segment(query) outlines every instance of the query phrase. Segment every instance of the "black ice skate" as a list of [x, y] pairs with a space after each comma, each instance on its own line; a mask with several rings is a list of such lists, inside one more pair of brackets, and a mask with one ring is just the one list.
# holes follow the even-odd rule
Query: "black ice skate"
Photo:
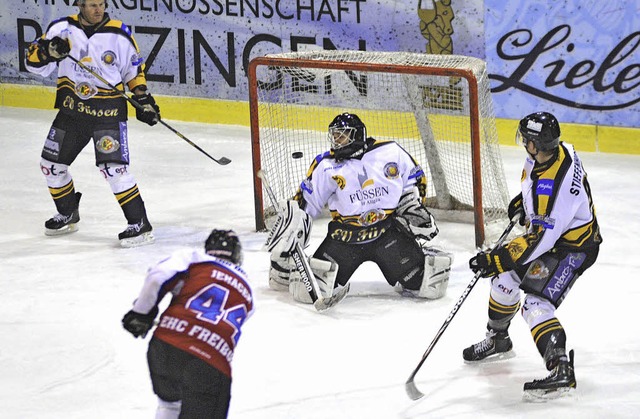
[[492, 361], [512, 358], [514, 355], [512, 351], [512, 343], [507, 331], [501, 332], [497, 332], [492, 329], [489, 329], [484, 340], [463, 350], [463, 359], [468, 363], [475, 363], [490, 358]]
[[126, 229], [118, 235], [121, 246], [127, 248], [140, 246], [153, 243], [155, 239], [152, 233], [152, 227], [148, 220], [145, 217], [137, 223], [128, 225]]
[[76, 192], [76, 208], [71, 214], [67, 215], [61, 214], [59, 213], [45, 222], [45, 235], [50, 236], [55, 236], [67, 234], [74, 232], [78, 230], [77, 224], [80, 220], [79, 213], [79, 202], [82, 194], [80, 192]]
[[524, 384], [524, 396], [525, 400], [536, 401], [542, 401], [548, 399], [553, 399], [565, 396], [577, 387], [574, 371], [574, 350], [569, 351], [569, 360], [562, 360], [552, 369], [550, 374], [546, 378], [532, 381]]

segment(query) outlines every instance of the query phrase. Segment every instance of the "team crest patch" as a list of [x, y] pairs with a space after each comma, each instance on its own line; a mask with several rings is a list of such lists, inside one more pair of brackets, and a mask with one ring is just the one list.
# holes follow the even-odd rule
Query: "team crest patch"
[[97, 94], [97, 88], [91, 84], [86, 82], [82, 82], [75, 85], [75, 91], [79, 98], [85, 100], [91, 98]]
[[96, 149], [101, 152], [108, 154], [112, 153], [116, 151], [120, 148], [120, 143], [116, 140], [110, 136], [102, 136], [96, 143]]
[[536, 280], [545, 279], [549, 276], [549, 270], [543, 261], [539, 260], [534, 260], [536, 261], [532, 262], [527, 272], [527, 276], [531, 278]]
[[399, 171], [397, 163], [393, 162], [388, 162], [384, 167], [384, 174], [386, 178], [390, 179], [394, 179], [398, 178], [399, 174]]
[[346, 187], [346, 182], [345, 178], [339, 175], [334, 175], [336, 176], [332, 176], [332, 178], [336, 183], [338, 187], [342, 190]]
[[101, 58], [102, 62], [103, 62], [108, 65], [114, 65], [116, 62], [116, 54], [112, 51], [107, 50], [102, 54]]
[[371, 210], [361, 214], [358, 220], [359, 224], [363, 226], [369, 226], [376, 223], [381, 220], [385, 218], [385, 212], [380, 209], [374, 209], [376, 210]]

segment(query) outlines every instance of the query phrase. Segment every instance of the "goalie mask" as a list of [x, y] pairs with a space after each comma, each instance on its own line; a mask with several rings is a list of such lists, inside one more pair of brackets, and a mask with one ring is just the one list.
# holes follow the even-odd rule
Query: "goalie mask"
[[337, 161], [349, 158], [356, 157], [364, 152], [366, 145], [366, 127], [357, 115], [348, 113], [344, 113], [335, 117], [329, 125], [328, 139], [331, 144], [331, 148]]
[[227, 260], [237, 265], [241, 265], [243, 258], [242, 251], [242, 247], [238, 237], [233, 230], [219, 230], [213, 229], [205, 243], [205, 250], [208, 255]]
[[560, 127], [558, 121], [552, 114], [545, 112], [538, 112], [529, 115], [520, 120], [518, 129], [516, 135], [516, 143], [525, 146], [531, 140], [539, 151], [551, 151], [557, 148], [559, 144], [560, 132]]

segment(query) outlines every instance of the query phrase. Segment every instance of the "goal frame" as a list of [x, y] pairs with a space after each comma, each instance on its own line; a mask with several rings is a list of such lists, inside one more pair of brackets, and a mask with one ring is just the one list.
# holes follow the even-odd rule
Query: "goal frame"
[[303, 68], [380, 72], [419, 75], [429, 75], [464, 78], [468, 82], [469, 96], [469, 116], [471, 148], [471, 161], [473, 196], [473, 215], [476, 247], [480, 248], [485, 242], [484, 218], [482, 196], [482, 175], [480, 150], [481, 136], [478, 81], [471, 69], [455, 68], [444, 68], [432, 66], [423, 66], [395, 65], [375, 63], [364, 63], [297, 58], [293, 59], [281, 57], [265, 56], [252, 58], [249, 64], [248, 71], [248, 79], [252, 157], [254, 194], [255, 226], [257, 231], [265, 230], [263, 185], [257, 174], [261, 167], [259, 103], [257, 72], [258, 66], [277, 66]]

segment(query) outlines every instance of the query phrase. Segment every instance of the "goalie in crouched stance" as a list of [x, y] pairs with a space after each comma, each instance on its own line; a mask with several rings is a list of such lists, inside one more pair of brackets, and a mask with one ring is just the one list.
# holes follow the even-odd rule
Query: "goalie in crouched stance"
[[446, 293], [452, 256], [436, 249], [421, 246], [417, 238], [429, 241], [439, 233], [434, 218], [423, 204], [426, 190], [426, 180], [420, 165], [400, 145], [392, 141], [379, 141], [366, 136], [366, 127], [357, 115], [343, 112], [330, 123], [328, 137], [332, 149], [315, 157], [294, 199], [281, 206], [280, 213], [270, 232], [266, 245], [271, 254], [270, 287], [277, 290], [288, 290], [295, 300], [306, 303], [315, 303], [309, 284], [300, 274], [301, 270], [295, 256], [296, 246], [301, 249], [307, 244], [313, 219], [320, 215], [324, 207], [328, 206], [331, 216], [327, 234], [309, 262], [321, 298], [343, 298], [348, 290], [348, 282], [355, 270], [366, 260], [377, 264], [388, 283], [402, 293], [421, 298], [438, 299]]

